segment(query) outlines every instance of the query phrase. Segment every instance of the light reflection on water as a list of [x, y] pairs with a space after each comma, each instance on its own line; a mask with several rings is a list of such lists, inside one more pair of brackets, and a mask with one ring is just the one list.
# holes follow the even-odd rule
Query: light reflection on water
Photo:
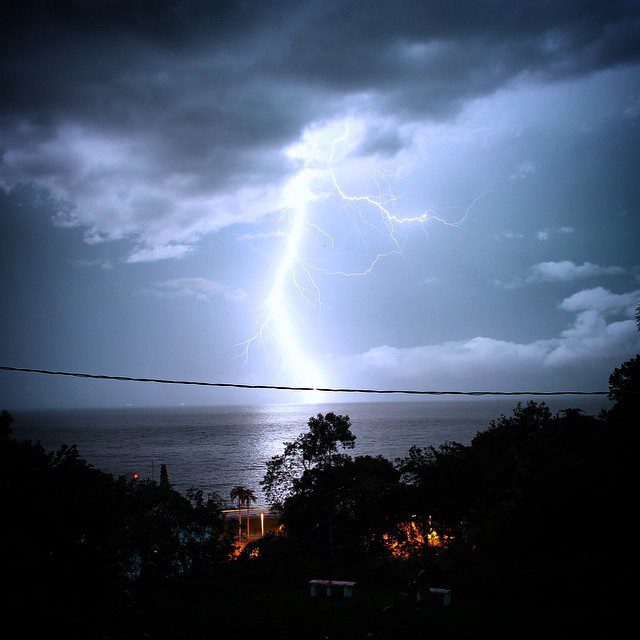
[[[357, 438], [354, 455], [380, 454], [392, 460], [406, 455], [411, 444], [436, 446], [451, 440], [465, 443], [502, 413], [510, 414], [517, 399], [472, 400], [440, 400], [421, 402], [396, 402], [307, 405], [270, 405], [259, 407], [202, 407], [95, 409], [15, 412], [14, 436], [39, 441], [49, 450], [65, 443], [78, 445], [81, 455], [95, 466], [115, 474], [137, 471], [144, 477], [152, 477], [152, 467], [158, 480], [160, 463], [166, 463], [171, 483], [180, 490], [193, 486], [228, 497], [231, 487], [241, 484], [253, 488], [262, 502], [259, 482], [263, 475], [266, 460], [282, 452], [282, 443], [293, 439], [305, 429], [309, 416], [330, 411], [351, 416], [352, 429]], [[550, 398], [546, 403], [555, 411], [569, 406], [582, 408], [593, 414], [608, 404], [605, 398]]]

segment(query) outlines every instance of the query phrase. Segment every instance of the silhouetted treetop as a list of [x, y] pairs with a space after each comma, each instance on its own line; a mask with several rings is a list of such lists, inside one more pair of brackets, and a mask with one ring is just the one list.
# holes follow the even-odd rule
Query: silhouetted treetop
[[169, 479], [168, 472], [166, 464], [162, 463], [160, 469], [160, 486], [164, 488], [170, 488], [170, 484]]
[[624, 362], [613, 370], [609, 377], [609, 392], [608, 397], [615, 403], [609, 414], [613, 419], [633, 420], [637, 420], [640, 415], [640, 354], [636, 354], [634, 357]]
[[337, 415], [333, 413], [319, 414], [308, 421], [309, 430], [299, 435], [294, 441], [284, 443], [284, 453], [273, 457], [267, 463], [267, 471], [261, 483], [268, 499], [273, 505], [280, 505], [292, 490], [294, 481], [301, 477], [305, 471], [338, 463], [341, 455], [339, 449], [354, 449], [356, 437], [350, 430], [350, 420], [348, 416]]
[[12, 415], [4, 408], [0, 413], [0, 437], [6, 438], [12, 433], [11, 426], [15, 421]]

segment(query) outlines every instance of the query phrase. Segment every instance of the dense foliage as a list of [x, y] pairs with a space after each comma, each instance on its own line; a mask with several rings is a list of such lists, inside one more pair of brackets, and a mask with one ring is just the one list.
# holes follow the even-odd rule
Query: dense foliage
[[[640, 372], [640, 354], [614, 370], [610, 378], [611, 409], [595, 417], [570, 408], [553, 415], [544, 403], [517, 404], [511, 415], [497, 418], [469, 444], [448, 443], [436, 448], [412, 447], [405, 458], [392, 462], [380, 456], [349, 456], [356, 440], [348, 417], [329, 413], [310, 418], [307, 429], [267, 463], [263, 487], [279, 512], [285, 531], [248, 544], [235, 561], [218, 500], [195, 489], [183, 496], [171, 488], [166, 467], [159, 483], [111, 477], [83, 461], [73, 445], [48, 454], [38, 444], [16, 441], [11, 435], [12, 417], [4, 410], [0, 415], [1, 482], [6, 519], [2, 561], [10, 591], [4, 602], [27, 636], [54, 627], [66, 637], [142, 638], [146, 629], [159, 638], [209, 636], [214, 628], [220, 637], [243, 637], [251, 630], [267, 638], [269, 628], [280, 637], [310, 637], [395, 638], [408, 633], [416, 637], [566, 637], [570, 633], [611, 635], [611, 625], [625, 614], [625, 582], [632, 578], [635, 541], [632, 536]], [[335, 617], [332, 604], [312, 604], [304, 594], [311, 578], [346, 578], [357, 581], [364, 597]], [[410, 598], [418, 576], [424, 585], [453, 587], [459, 605], [451, 617], [435, 617]], [[236, 628], [225, 628], [219, 620], [242, 614], [247, 605], [261, 613]], [[250, 488], [236, 486], [232, 496], [243, 509], [256, 498]], [[389, 602], [389, 592], [409, 594]]]
[[[368, 573], [354, 561], [402, 555], [405, 568], [422, 569], [427, 584], [453, 587], [464, 593], [493, 594], [557, 611], [557, 619], [570, 626], [566, 612], [582, 612], [584, 627], [606, 619], [625, 598], [624, 584], [634, 576], [629, 559], [635, 548], [628, 517], [635, 495], [635, 461], [640, 400], [640, 354], [615, 369], [610, 378], [611, 409], [593, 417], [577, 409], [565, 409], [554, 416], [544, 403], [518, 403], [511, 416], [498, 417], [468, 445], [453, 442], [427, 448], [411, 447], [408, 456], [393, 464], [380, 457], [351, 457], [337, 450], [344, 440], [351, 449], [354, 439], [347, 416], [321, 415], [309, 422], [310, 431], [285, 446], [285, 452], [269, 461], [264, 486], [278, 498], [278, 506], [289, 537], [306, 541], [307, 554], [328, 552], [325, 573], [332, 576], [348, 567], [352, 575]], [[313, 433], [328, 422], [335, 430], [326, 429], [322, 458], [308, 454], [304, 444], [314, 441]], [[334, 545], [339, 553], [337, 565], [333, 557]]]
[[503, 416], [477, 435], [469, 446], [449, 445], [435, 449], [412, 449], [409, 456], [400, 462], [400, 468], [412, 490], [414, 509], [424, 518], [432, 516], [437, 528], [451, 536], [453, 547], [464, 548], [471, 563], [455, 569], [464, 571], [464, 578], [479, 587], [502, 587], [538, 590], [552, 583], [556, 591], [580, 589], [583, 585], [593, 592], [593, 579], [610, 585], [622, 579], [624, 560], [616, 555], [616, 545], [621, 545], [628, 528], [627, 508], [632, 497], [636, 433], [629, 425], [585, 415], [578, 410], [565, 410], [552, 417], [546, 405], [530, 402], [525, 405], [518, 404], [511, 417]]
[[90, 637], [108, 634], [137, 637], [139, 633], [135, 602], [136, 591], [156, 588], [159, 583], [172, 577], [212, 575], [229, 553], [230, 547], [219, 505], [214, 496], [205, 497], [200, 490], [190, 490], [186, 497], [170, 488], [166, 473], [161, 484], [112, 476], [94, 468], [81, 458], [75, 446], [65, 446], [49, 454], [38, 444], [14, 440], [10, 435], [11, 416], [4, 411], [1, 416], [0, 467], [5, 522], [2, 555], [3, 575], [10, 588], [6, 602], [8, 609], [35, 633], [53, 624], [67, 637]]

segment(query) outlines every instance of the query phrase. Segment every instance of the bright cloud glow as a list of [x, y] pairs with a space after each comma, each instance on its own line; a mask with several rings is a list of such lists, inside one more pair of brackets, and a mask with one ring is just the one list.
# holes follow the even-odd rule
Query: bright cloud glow
[[620, 294], [613, 293], [602, 287], [597, 287], [580, 291], [563, 300], [560, 306], [564, 310], [572, 312], [589, 311], [589, 310], [596, 311], [600, 313], [622, 313], [629, 316], [633, 315], [634, 310], [640, 299], [640, 289], [626, 293]]
[[554, 262], [541, 262], [530, 267], [528, 275], [524, 278], [515, 278], [506, 282], [495, 280], [495, 285], [500, 288], [509, 289], [515, 289], [530, 284], [545, 282], [565, 282], [602, 276], [624, 275], [628, 270], [618, 266], [605, 266], [587, 262], [579, 265], [569, 260]]
[[247, 297], [246, 292], [240, 289], [235, 289], [219, 282], [201, 277], [190, 277], [184, 278], [172, 279], [157, 283], [150, 292], [159, 297], [176, 298], [192, 297], [201, 300], [208, 300], [215, 295], [221, 295], [228, 300], [237, 302], [242, 300]]
[[57, 130], [52, 138], [32, 141], [19, 136], [3, 155], [0, 187], [7, 190], [21, 184], [32, 182], [43, 188], [61, 204], [55, 220], [58, 225], [85, 227], [85, 241], [91, 245], [114, 240], [131, 239], [137, 242], [125, 260], [130, 263], [147, 262], [184, 257], [193, 250], [194, 244], [204, 235], [238, 223], [253, 223], [272, 211], [283, 208], [282, 183], [277, 180], [254, 184], [234, 185], [233, 189], [223, 188], [211, 177], [209, 189], [203, 186], [203, 167], [166, 173], [158, 170], [152, 142], [143, 135], [121, 137], [111, 134], [107, 136], [87, 128], [65, 125]]
[[577, 313], [572, 324], [556, 337], [520, 343], [485, 337], [421, 346], [398, 348], [386, 345], [373, 348], [361, 354], [347, 357], [340, 362], [342, 366], [361, 373], [370, 372], [403, 382], [424, 386], [459, 383], [464, 380], [492, 380], [502, 376], [514, 376], [511, 383], [524, 373], [537, 374], [543, 382], [550, 371], [579, 366], [593, 367], [600, 365], [611, 366], [640, 348], [640, 339], [633, 319], [607, 321], [607, 316], [618, 313], [632, 315], [634, 305], [640, 296], [640, 290], [617, 295], [601, 288], [578, 292], [562, 301], [560, 308]]

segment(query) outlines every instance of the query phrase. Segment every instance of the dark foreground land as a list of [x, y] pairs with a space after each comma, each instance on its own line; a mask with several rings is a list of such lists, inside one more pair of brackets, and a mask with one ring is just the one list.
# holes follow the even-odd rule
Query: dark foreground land
[[310, 598], [304, 580], [289, 586], [271, 584], [262, 577], [262, 584], [244, 586], [232, 583], [246, 577], [240, 572], [230, 571], [227, 582], [187, 588], [176, 583], [149, 603], [145, 616], [145, 626], [153, 638], [308, 638], [312, 639], [419, 638], [528, 638], [612, 637], [623, 628], [617, 607], [592, 597], [582, 602], [569, 604], [553, 589], [526, 597], [501, 594], [455, 593], [457, 600], [447, 609], [434, 602], [419, 605], [400, 594], [405, 586], [397, 577], [380, 585], [380, 573], [360, 582], [352, 600], [338, 598]]
[[[280, 515], [282, 530], [238, 547], [236, 523], [224, 517], [222, 499], [193, 489], [183, 495], [172, 489], [166, 471], [159, 483], [109, 475], [87, 464], [72, 445], [50, 453], [33, 443], [13, 439], [10, 414], [2, 411], [0, 447], [3, 512], [3, 627], [17, 637], [110, 638], [118, 639], [271, 638], [349, 639], [380, 638], [615, 638], [634, 611], [632, 584], [638, 547], [633, 525], [636, 497], [640, 354], [614, 371], [609, 379], [613, 409], [596, 417], [568, 409], [553, 416], [544, 404], [517, 405], [511, 416], [500, 416], [466, 446], [450, 442], [437, 449], [411, 448], [403, 460], [348, 455], [355, 440], [348, 418], [330, 413], [310, 418], [307, 430], [268, 463], [262, 487]], [[353, 598], [309, 596], [310, 579], [356, 580]], [[417, 603], [416, 593], [429, 594], [429, 587], [449, 587], [454, 595], [450, 608], [429, 597]], [[235, 497], [249, 505], [252, 491], [239, 487]]]

